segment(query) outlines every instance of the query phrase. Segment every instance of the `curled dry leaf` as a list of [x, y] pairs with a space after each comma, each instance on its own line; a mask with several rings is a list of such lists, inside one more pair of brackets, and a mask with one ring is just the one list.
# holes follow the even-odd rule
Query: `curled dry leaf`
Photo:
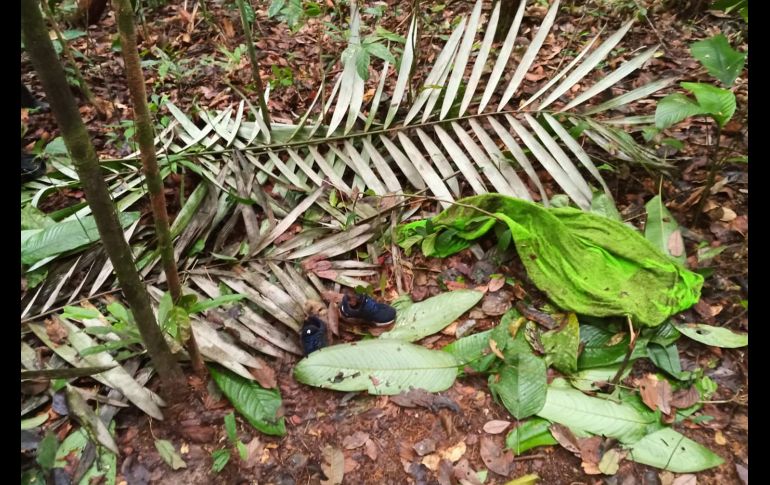
[[504, 277], [492, 277], [488, 285], [488, 291], [491, 292], [495, 292], [499, 290], [504, 286], [506, 281]]
[[275, 370], [270, 367], [261, 359], [259, 359], [262, 366], [259, 368], [248, 368], [250, 374], [254, 377], [261, 387], [268, 389], [272, 389], [277, 388], [277, 382]]
[[469, 463], [467, 459], [463, 459], [458, 463], [454, 466], [454, 476], [459, 480], [464, 480], [473, 485], [482, 485], [478, 477], [476, 472], [471, 468]]
[[357, 431], [343, 439], [343, 447], [349, 450], [358, 448], [364, 445], [369, 439], [369, 434], [361, 431]]
[[446, 459], [453, 463], [457, 462], [465, 453], [467, 448], [465, 441], [461, 441], [453, 446], [444, 450], [439, 451], [439, 456], [444, 459]]
[[594, 437], [577, 439], [580, 452], [580, 456], [582, 460], [581, 466], [583, 467], [585, 473], [591, 475], [601, 474], [598, 466], [601, 460], [601, 454], [600, 450], [602, 443], [602, 439], [599, 435]]
[[558, 441], [560, 445], [580, 458], [581, 454], [578, 440], [577, 439], [569, 428], [559, 423], [553, 423], [549, 428], [553, 437]]
[[483, 427], [484, 432], [491, 434], [498, 434], [504, 431], [510, 426], [511, 422], [503, 420], [491, 420], [486, 423]]
[[372, 460], [375, 461], [377, 460], [379, 454], [377, 445], [372, 439], [368, 439], [364, 445], [365, 454]]
[[695, 386], [691, 386], [687, 389], [679, 390], [673, 393], [673, 396], [670, 402], [670, 405], [678, 409], [685, 409], [697, 403], [700, 399], [700, 395]]
[[665, 380], [660, 380], [653, 374], [650, 373], [640, 380], [639, 385], [640, 394], [644, 403], [652, 410], [660, 409], [665, 414], [670, 414], [671, 410], [670, 402], [672, 398], [672, 392], [670, 384]]
[[493, 472], [503, 476], [508, 476], [514, 456], [510, 450], [503, 450], [501, 446], [492, 437], [482, 436], [480, 442], [480, 455], [485, 465]]

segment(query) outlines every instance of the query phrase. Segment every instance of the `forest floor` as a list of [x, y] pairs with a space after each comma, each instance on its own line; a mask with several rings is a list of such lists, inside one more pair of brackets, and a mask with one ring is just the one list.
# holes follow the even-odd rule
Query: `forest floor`
[[[467, 376], [441, 395], [457, 406], [405, 407], [388, 397], [330, 391], [301, 385], [292, 378], [293, 361], [271, 361], [282, 397], [288, 434], [280, 438], [261, 434], [239, 419], [239, 438], [248, 445], [249, 461], [232, 460], [219, 475], [212, 474], [212, 451], [228, 446], [222, 418], [233, 409], [223, 397], [207, 393], [213, 388], [191, 374], [188, 383], [204, 397], [191, 404], [186, 438], [180, 441], [174, 422], [157, 422], [131, 407], [117, 416], [118, 483], [270, 483], [278, 485], [318, 483], [340, 451], [345, 460], [331, 466], [344, 468], [345, 483], [455, 483], [451, 477], [473, 480], [473, 471], [489, 469], [490, 455], [503, 451], [506, 428], [493, 434], [483, 431], [490, 420], [515, 421], [492, 397], [483, 377]], [[639, 170], [622, 170], [608, 178], [622, 216], [631, 222], [644, 213], [644, 203], [660, 191], [669, 209], [685, 229], [686, 254], [695, 255], [699, 243], [727, 248], [706, 265], [714, 271], [706, 281], [700, 303], [679, 317], [686, 322], [701, 322], [747, 332], [749, 315], [741, 302], [747, 300], [748, 164], [727, 163], [720, 172], [699, 225], [693, 226], [694, 208], [706, 178], [713, 135], [708, 121], [693, 118], [668, 131], [668, 136], [683, 141], [682, 149], [661, 144], [658, 151], [672, 157], [679, 171], [670, 179]], [[158, 118], [165, 115], [160, 99], [165, 96], [186, 113], [193, 113], [199, 105], [213, 110], [235, 105], [241, 99], [225, 82], [244, 90], [251, 76], [246, 54], [229, 61], [226, 55], [243, 42], [237, 10], [208, 1], [208, 21], [200, 10], [194, 15], [178, 3], [146, 12], [146, 22], [139, 27], [141, 49], [160, 48], [171, 54], [166, 62], [164, 76], [155, 68], [145, 69], [148, 92], [161, 107]], [[748, 349], [720, 349], [682, 341], [680, 349], [683, 370], [701, 367], [720, 387], [700, 413], [714, 418], [697, 424], [678, 425], [676, 429], [714, 451], [726, 461], [720, 467], [697, 474], [697, 483], [748, 483]], [[310, 19], [293, 35], [283, 23], [267, 18], [266, 5], [255, 11], [258, 26], [255, 30], [263, 79], [274, 86], [269, 105], [274, 121], [291, 122], [304, 112], [317, 91], [324, 65], [341, 54], [345, 41], [330, 37], [322, 20]], [[89, 59], [82, 64], [87, 82], [109, 111], [104, 117], [82, 101], [81, 112], [101, 157], [123, 157], [134, 150], [124, 133], [132, 114], [120, 56], [113, 48], [116, 31], [111, 12], [72, 44]], [[708, 79], [689, 52], [689, 43], [721, 32], [732, 36], [741, 31], [740, 20], [710, 12], [685, 20], [660, 7], [650, 8], [633, 26], [623, 45], [646, 46], [662, 43], [664, 55], [651, 62], [639, 81], [671, 75], [687, 80]], [[696, 481], [673, 481], [675, 475], [625, 460], [615, 476], [585, 475], [580, 459], [560, 446], [548, 446], [511, 458], [507, 477], [490, 472], [485, 483], [502, 483], [527, 473], [537, 473], [544, 483], [670, 484]], [[597, 32], [605, 23], [611, 31], [637, 12], [634, 2], [592, 1], [580, 6], [568, 2], [546, 42], [554, 56], [531, 69], [529, 77], [546, 76], [560, 65], [560, 53], [573, 47], [576, 32]], [[408, 292], [416, 302], [438, 293], [447, 272], [470, 275], [478, 266], [469, 251], [441, 261], [416, 255], [404, 259]], [[471, 1], [460, 0], [423, 11], [430, 20], [420, 38], [419, 54], [429, 61], [438, 53], [432, 41], [448, 34], [451, 19], [472, 9]], [[738, 112], [722, 132], [722, 144], [738, 154], [747, 154], [747, 78], [742, 75], [737, 84]], [[410, 13], [406, 1], [375, 2], [385, 8], [377, 24], [404, 36]], [[31, 144], [59, 136], [51, 113], [22, 114], [29, 128], [24, 141]], [[175, 472], [164, 462], [154, 444], [157, 437], [175, 441], [187, 466]], [[64, 190], [47, 198], [41, 208], [52, 211], [82, 200], [82, 191]], [[494, 310], [471, 315], [480, 330], [493, 327], [499, 318]], [[437, 349], [454, 339], [452, 331], [425, 338], [420, 344]], [[42, 92], [27, 60], [23, 59], [23, 80], [36, 94]], [[515, 262], [484, 270], [525, 279]], [[167, 191], [171, 214], [178, 210], [178, 185], [170, 179]], [[626, 382], [632, 382], [650, 369], [639, 360]], [[395, 285], [390, 274], [383, 297], [393, 299]], [[329, 14], [322, 18], [339, 26], [341, 20]], [[421, 455], [445, 457], [445, 461], [423, 459]], [[699, 267], [698, 258], [691, 256], [690, 267]], [[343, 332], [344, 341], [358, 336]], [[534, 28], [526, 16], [524, 28]]]

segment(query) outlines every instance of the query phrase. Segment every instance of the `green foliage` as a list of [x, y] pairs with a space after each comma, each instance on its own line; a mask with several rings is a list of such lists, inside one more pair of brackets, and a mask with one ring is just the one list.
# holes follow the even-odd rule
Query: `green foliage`
[[219, 388], [237, 410], [250, 424], [263, 433], [271, 435], [282, 436], [286, 434], [284, 418], [278, 415], [281, 405], [281, 397], [277, 390], [264, 389], [255, 382], [246, 379], [228, 370], [213, 366], [209, 367], [212, 377]]
[[293, 73], [292, 69], [289, 67], [280, 67], [272, 64], [271, 68], [272, 74], [272, 78], [270, 82], [271, 89], [274, 90], [277, 88], [284, 88], [292, 86], [294, 82]]
[[710, 74], [721, 81], [727, 87], [732, 86], [736, 78], [741, 74], [746, 60], [747, 54], [739, 52], [733, 49], [724, 35], [720, 34], [708, 39], [691, 43], [691, 50], [693, 57], [700, 61]]
[[222, 471], [229, 461], [230, 457], [230, 451], [226, 449], [219, 449], [212, 452], [212, 470], [214, 473], [218, 473]]
[[295, 33], [303, 27], [308, 18], [317, 17], [323, 13], [322, 7], [319, 3], [299, 0], [272, 0], [268, 10], [268, 18], [276, 18], [281, 21], [286, 22], [292, 33]]
[[741, 17], [746, 22], [748, 22], [748, 0], [717, 0], [711, 5], [711, 9], [722, 10], [729, 14], [730, 13], [737, 11]]
[[657, 103], [655, 121], [657, 129], [665, 129], [691, 116], [706, 115], [711, 117], [722, 127], [731, 119], [736, 109], [736, 102], [735, 95], [729, 90], [719, 88], [710, 84], [683, 82], [681, 86], [695, 95], [695, 100], [683, 94], [670, 94]]

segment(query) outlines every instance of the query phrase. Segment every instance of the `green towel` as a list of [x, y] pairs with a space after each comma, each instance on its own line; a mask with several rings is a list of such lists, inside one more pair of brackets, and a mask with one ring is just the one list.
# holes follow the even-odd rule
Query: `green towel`
[[581, 314], [601, 317], [612, 316], [630, 316], [635, 324], [657, 326], [673, 315], [694, 305], [699, 299], [704, 277], [688, 270], [661, 252], [634, 229], [605, 217], [572, 208], [545, 208], [534, 203], [498, 194], [487, 194], [462, 199], [429, 221], [423, 220], [400, 226], [398, 234], [399, 245], [406, 246], [409, 238], [426, 232], [437, 233], [432, 245], [422, 245], [430, 253], [425, 256], [445, 257], [466, 248], [500, 222], [504, 222], [509, 228], [518, 253], [533, 283], [550, 297], [553, 302], [563, 309]]

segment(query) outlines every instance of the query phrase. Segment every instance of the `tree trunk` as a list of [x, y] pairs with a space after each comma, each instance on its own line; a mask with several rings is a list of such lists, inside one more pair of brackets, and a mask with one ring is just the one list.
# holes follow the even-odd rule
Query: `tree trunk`
[[[155, 132], [146, 100], [145, 82], [138, 53], [133, 13], [129, 0], [113, 0], [113, 7], [120, 36], [128, 87], [131, 94], [136, 128], [136, 137], [139, 147], [145, 178], [150, 196], [158, 244], [171, 297], [176, 305], [183, 294], [175, 260], [163, 185], [159, 170], [154, 143]], [[200, 375], [205, 375], [206, 370], [191, 329], [185, 343], [195, 372]]]
[[521, 0], [501, 0], [501, 9], [494, 40], [497, 42], [504, 40], [512, 25], [516, 14], [519, 8]]
[[161, 380], [164, 393], [171, 399], [187, 394], [184, 375], [175, 357], [171, 352], [156, 321], [146, 289], [137, 271], [132, 253], [125, 238], [106, 184], [102, 175], [97, 156], [66, 80], [63, 68], [59, 62], [50, 39], [36, 0], [21, 0], [21, 24], [24, 43], [40, 80], [77, 172], [88, 202], [92, 210], [104, 248], [113, 264], [119, 283], [133, 313], [143, 341], [152, 362]]

